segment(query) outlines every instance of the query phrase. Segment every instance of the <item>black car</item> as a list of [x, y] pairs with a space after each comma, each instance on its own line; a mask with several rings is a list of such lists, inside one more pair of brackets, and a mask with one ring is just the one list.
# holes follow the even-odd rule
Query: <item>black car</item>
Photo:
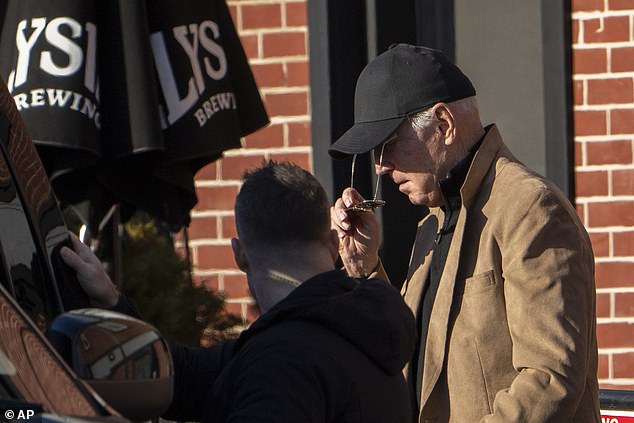
[[157, 416], [170, 404], [172, 384], [172, 366], [167, 344], [155, 329], [143, 322], [126, 316], [94, 309], [86, 309], [89, 304], [74, 275], [61, 261], [59, 250], [62, 245], [69, 245], [68, 231], [41, 161], [4, 82], [0, 80], [0, 416], [3, 421], [60, 421], [68, 417], [91, 420], [126, 421], [122, 415], [135, 420], [145, 420]]

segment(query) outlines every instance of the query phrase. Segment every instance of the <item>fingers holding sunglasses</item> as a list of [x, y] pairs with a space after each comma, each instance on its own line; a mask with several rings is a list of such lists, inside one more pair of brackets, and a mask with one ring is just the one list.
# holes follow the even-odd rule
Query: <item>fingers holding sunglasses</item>
[[[353, 213], [350, 213], [351, 208], [357, 204], [361, 204], [365, 199], [353, 188], [346, 188], [343, 192], [341, 198], [338, 199], [333, 207], [332, 216], [333, 224], [333, 228], [346, 232], [353, 228], [352, 221]], [[340, 237], [343, 236], [339, 232]]]
[[356, 204], [363, 202], [365, 200], [361, 194], [354, 188], [349, 187], [343, 190], [341, 198], [346, 208], [350, 208]]
[[378, 250], [380, 242], [380, 233], [378, 221], [374, 213], [351, 213], [349, 208], [364, 201], [362, 196], [353, 189], [347, 188], [331, 209], [331, 227], [338, 232], [339, 240], [339, 253], [349, 275], [355, 277], [363, 277], [368, 275], [376, 266], [378, 262]]

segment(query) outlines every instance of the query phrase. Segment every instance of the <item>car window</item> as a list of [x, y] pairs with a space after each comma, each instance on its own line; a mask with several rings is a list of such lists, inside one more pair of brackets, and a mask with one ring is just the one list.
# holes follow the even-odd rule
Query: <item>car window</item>
[[0, 154], [0, 252], [2, 256], [3, 272], [3, 283], [15, 297], [19, 304], [41, 330], [45, 330], [49, 323], [61, 310], [52, 286], [48, 284], [42, 264], [42, 258], [31, 236], [31, 232], [24, 208], [19, 198], [17, 189], [6, 161], [3, 154]]
[[44, 329], [56, 315], [65, 310], [88, 306], [88, 300], [71, 271], [63, 264], [59, 255], [59, 249], [62, 244], [69, 244], [68, 232], [60, 210], [36, 150], [16, 110], [0, 101], [0, 252], [6, 272], [5, 285], [40, 328]]
[[0, 287], [0, 378], [1, 382], [0, 395], [3, 399], [13, 399], [41, 405], [45, 411], [61, 415], [91, 417], [107, 415], [106, 411], [92, 395], [90, 389], [79, 380], [60, 360], [39, 330], [35, 328], [3, 287]]

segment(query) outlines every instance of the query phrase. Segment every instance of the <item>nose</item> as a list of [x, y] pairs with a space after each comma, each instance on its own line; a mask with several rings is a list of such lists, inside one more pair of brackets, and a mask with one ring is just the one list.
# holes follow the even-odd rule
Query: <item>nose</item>
[[393, 133], [385, 142], [381, 144], [380, 149], [377, 147], [373, 150], [375, 163], [375, 173], [379, 176], [386, 174], [392, 171], [394, 168], [393, 164], [389, 160], [389, 154], [385, 150], [387, 145], [394, 141], [397, 136], [397, 133]]
[[382, 162], [381, 163], [377, 157], [375, 160], [375, 173], [379, 176], [386, 174], [390, 174], [389, 173], [394, 170], [394, 165], [389, 161], [384, 158]]

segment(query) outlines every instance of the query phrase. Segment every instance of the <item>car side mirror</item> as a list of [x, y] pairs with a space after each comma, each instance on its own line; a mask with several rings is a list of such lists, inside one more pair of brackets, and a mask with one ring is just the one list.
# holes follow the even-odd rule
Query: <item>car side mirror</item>
[[99, 309], [89, 309], [75, 310], [61, 314], [52, 323], [46, 336], [78, 376], [90, 385], [102, 398], [123, 415], [134, 421], [144, 421], [160, 416], [170, 405], [173, 393], [173, 366], [168, 346], [161, 334], [153, 327], [145, 322], [120, 313]]

